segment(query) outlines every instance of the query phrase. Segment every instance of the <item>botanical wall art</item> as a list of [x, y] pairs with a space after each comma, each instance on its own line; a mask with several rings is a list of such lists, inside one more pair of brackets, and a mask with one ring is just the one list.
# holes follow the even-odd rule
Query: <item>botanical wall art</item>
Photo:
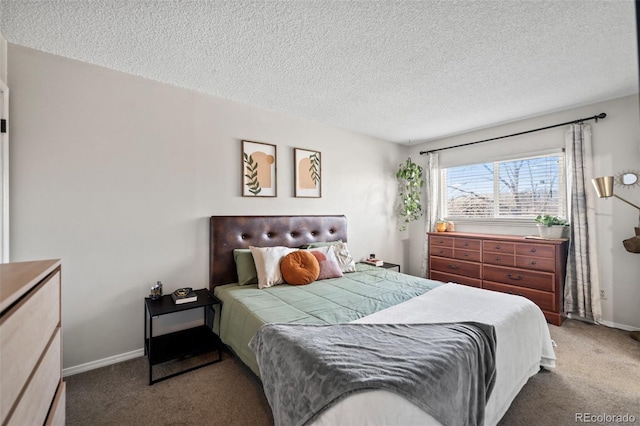
[[295, 197], [304, 197], [317, 198], [321, 197], [321, 153], [318, 151], [294, 148], [294, 175]]
[[277, 187], [276, 146], [271, 144], [242, 140], [242, 196], [257, 197], [277, 197]]

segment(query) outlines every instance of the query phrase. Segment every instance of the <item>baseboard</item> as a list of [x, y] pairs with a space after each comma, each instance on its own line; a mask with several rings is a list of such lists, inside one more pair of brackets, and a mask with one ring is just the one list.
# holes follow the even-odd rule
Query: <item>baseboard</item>
[[620, 329], [626, 331], [634, 331], [639, 329], [636, 327], [630, 326], [609, 321], [605, 321], [601, 320], [597, 323], [613, 328], [615, 328]]
[[65, 377], [81, 373], [95, 369], [111, 365], [139, 357], [144, 356], [144, 349], [140, 347], [140, 349], [106, 358], [67, 368], [62, 370], [62, 376]]
[[638, 330], [638, 327], [629, 326], [624, 324], [621, 324], [610, 321], [602, 320], [595, 322], [593, 320], [585, 318], [574, 316], [572, 314], [568, 314], [567, 317], [568, 318], [589, 323], [603, 325], [611, 328], [615, 328], [620, 329], [626, 331], [633, 331]]

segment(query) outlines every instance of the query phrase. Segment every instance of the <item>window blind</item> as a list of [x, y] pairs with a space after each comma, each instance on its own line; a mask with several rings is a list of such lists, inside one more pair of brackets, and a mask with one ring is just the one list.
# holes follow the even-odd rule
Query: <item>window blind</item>
[[442, 216], [449, 218], [517, 218], [529, 219], [541, 214], [548, 214], [562, 217], [566, 217], [566, 198], [564, 178], [564, 153], [558, 153], [551, 155], [547, 155], [504, 161], [481, 163], [442, 169], [441, 188], [443, 212]]

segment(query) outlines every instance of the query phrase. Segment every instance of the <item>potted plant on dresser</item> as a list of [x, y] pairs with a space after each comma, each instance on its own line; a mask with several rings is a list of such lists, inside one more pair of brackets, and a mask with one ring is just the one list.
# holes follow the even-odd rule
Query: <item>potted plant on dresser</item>
[[559, 218], [558, 216], [548, 215], [538, 215], [535, 219], [538, 229], [540, 237], [548, 239], [554, 239], [563, 238], [564, 234], [564, 230], [569, 226], [567, 220]]

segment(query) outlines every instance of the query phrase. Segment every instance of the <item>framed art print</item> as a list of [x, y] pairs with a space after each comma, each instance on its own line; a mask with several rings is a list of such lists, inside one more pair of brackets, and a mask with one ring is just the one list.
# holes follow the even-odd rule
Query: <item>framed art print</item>
[[294, 148], [294, 193], [295, 197], [321, 198], [321, 193], [322, 176], [321, 171], [321, 153], [318, 151], [296, 148]]
[[265, 143], [242, 140], [242, 196], [253, 197], [277, 197], [277, 168], [276, 145], [269, 144]]

